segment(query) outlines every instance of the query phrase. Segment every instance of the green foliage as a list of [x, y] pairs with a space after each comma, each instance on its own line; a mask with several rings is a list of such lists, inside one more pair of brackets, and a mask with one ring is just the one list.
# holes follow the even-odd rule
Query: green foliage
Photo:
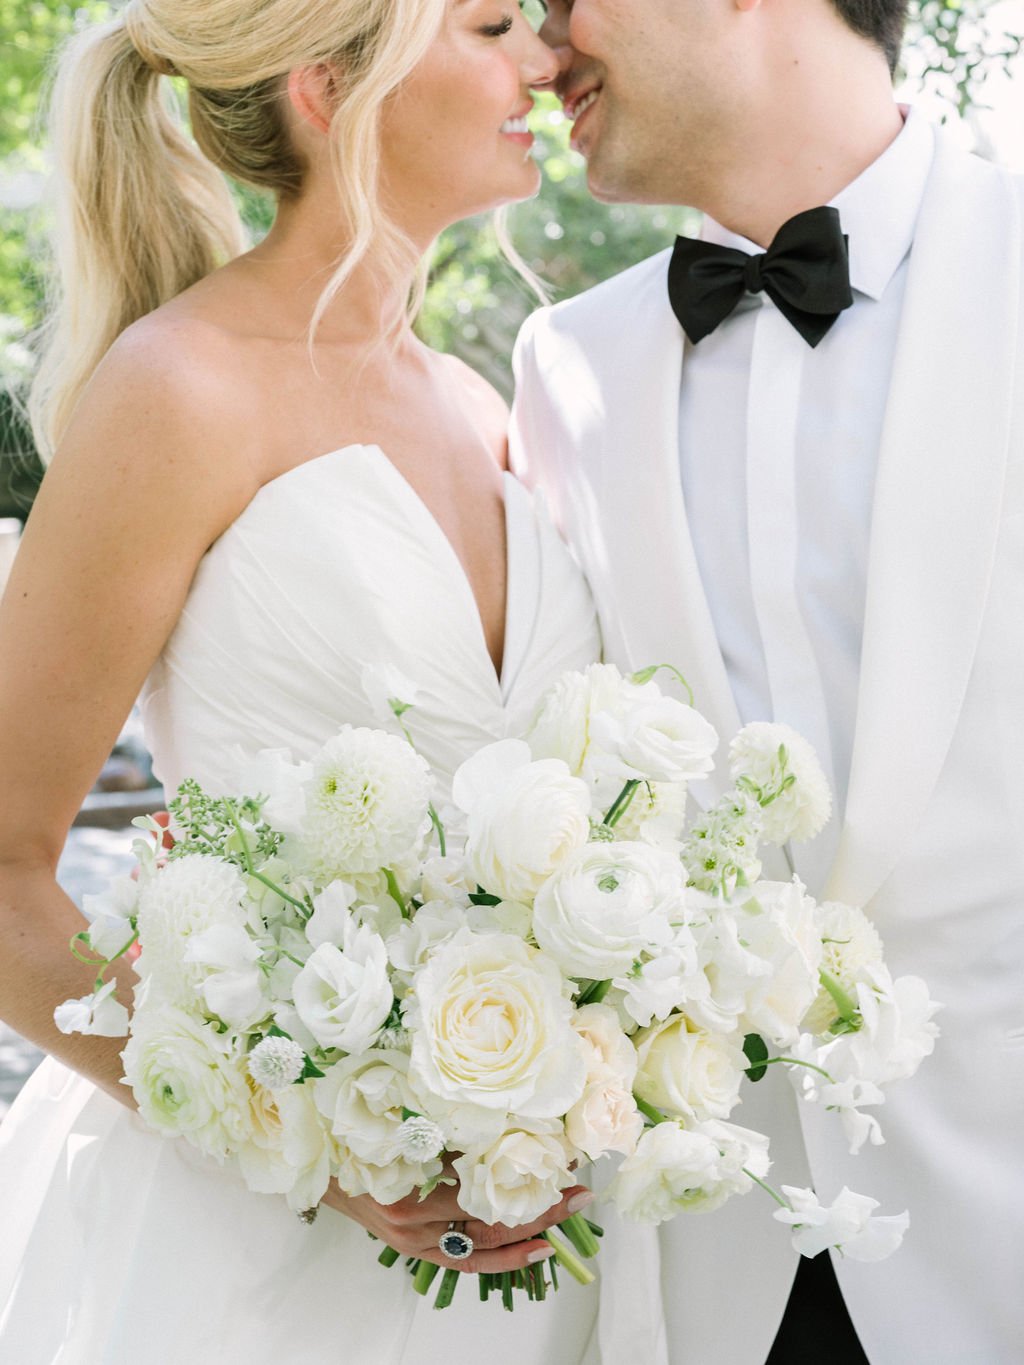
[[981, 87], [991, 71], [1004, 70], [1022, 48], [1024, 36], [995, 28], [986, 11], [992, 8], [989, 0], [911, 0], [905, 65], [927, 85], [936, 89], [961, 116], [977, 101]]
[[220, 857], [250, 871], [252, 860], [274, 858], [283, 839], [260, 817], [265, 798], [217, 798], [208, 795], [194, 779], [185, 779], [169, 804], [169, 810], [178, 832], [174, 846], [168, 855], [169, 859], [193, 855]]

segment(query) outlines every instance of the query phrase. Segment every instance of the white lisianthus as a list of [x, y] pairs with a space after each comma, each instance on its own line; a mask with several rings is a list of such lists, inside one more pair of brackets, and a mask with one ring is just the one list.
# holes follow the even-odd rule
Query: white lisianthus
[[534, 903], [533, 928], [538, 945], [571, 977], [605, 980], [627, 973], [643, 954], [655, 952], [673, 939], [673, 925], [685, 915], [685, 888], [678, 860], [665, 851], [640, 843], [592, 842], [575, 851], [539, 889]]
[[296, 846], [286, 846], [319, 881], [330, 881], [348, 874], [373, 873], [406, 855], [428, 827], [432, 780], [428, 765], [403, 738], [368, 728], [345, 726], [312, 760], [310, 778], [304, 785], [305, 808]]
[[453, 1105], [471, 1105], [530, 1118], [561, 1116], [581, 1097], [586, 1077], [582, 1046], [571, 1024], [573, 1010], [564, 980], [554, 963], [516, 937], [496, 933], [480, 935], [464, 930], [434, 952], [417, 976], [404, 1004], [404, 1021], [413, 1034], [410, 1077], [416, 1090]]
[[894, 979], [883, 965], [868, 969], [869, 981], [858, 984], [855, 998], [862, 1023], [857, 1032], [842, 1035], [823, 1049], [824, 1065], [836, 1079], [856, 1078], [882, 1085], [912, 1076], [924, 1058], [932, 1053], [940, 1030], [932, 1018], [940, 1006], [930, 998], [926, 983], [918, 977], [906, 976]]
[[638, 1097], [670, 1116], [694, 1120], [727, 1118], [739, 1102], [739, 1091], [748, 1063], [741, 1049], [729, 1038], [697, 1028], [681, 1013], [634, 1035], [639, 1065], [633, 1087]]
[[83, 912], [89, 920], [88, 941], [94, 952], [106, 960], [113, 960], [133, 938], [134, 932], [131, 920], [137, 911], [139, 883], [130, 876], [115, 877], [102, 895], [84, 895], [83, 900]]
[[78, 999], [66, 1000], [54, 1010], [54, 1021], [58, 1029], [64, 1034], [79, 1033], [96, 1036], [115, 1037], [126, 1037], [129, 1031], [129, 1016], [126, 1007], [117, 1000], [114, 994], [117, 984], [116, 980], [109, 980], [95, 993]]
[[500, 1223], [513, 1228], [531, 1222], [560, 1200], [562, 1190], [575, 1182], [570, 1167], [572, 1157], [558, 1121], [524, 1125], [505, 1132], [490, 1148], [467, 1151], [454, 1160], [453, 1165], [460, 1182], [459, 1204], [468, 1215], [489, 1224]]
[[648, 1028], [654, 1019], [665, 1020], [675, 1009], [688, 1010], [710, 998], [710, 984], [703, 970], [697, 941], [689, 925], [679, 925], [674, 929], [671, 941], [650, 958], [625, 976], [614, 978], [613, 984], [619, 992], [623, 1008], [636, 1024]]
[[[717, 732], [698, 711], [681, 701], [659, 694], [624, 707], [615, 712], [603, 711], [591, 717], [592, 742], [605, 753], [600, 766], [605, 773], [623, 781], [648, 780], [656, 782], [681, 783], [703, 777], [713, 769], [713, 755], [718, 744]], [[642, 691], [646, 692], [654, 684], [648, 684]]]
[[140, 886], [137, 925], [142, 949], [135, 969], [147, 981], [149, 991], [172, 1004], [191, 1009], [210, 969], [202, 962], [188, 957], [192, 940], [215, 925], [244, 930], [247, 920], [245, 880], [237, 867], [217, 857], [189, 855], [172, 861]]
[[457, 770], [453, 782], [453, 800], [467, 814], [468, 834], [465, 853], [467, 871], [486, 891], [506, 901], [530, 903], [541, 885], [589, 838], [590, 792], [560, 759], [532, 761], [528, 745], [518, 740], [504, 740], [484, 747]]
[[865, 1262], [884, 1260], [898, 1248], [909, 1225], [909, 1214], [905, 1212], [894, 1216], [876, 1216], [873, 1211], [879, 1207], [878, 1201], [843, 1188], [830, 1206], [823, 1206], [814, 1191], [783, 1185], [782, 1191], [792, 1207], [775, 1210], [774, 1219], [793, 1227], [793, 1246], [804, 1256], [813, 1257], [830, 1248], [835, 1248], [847, 1259]]
[[617, 1152], [627, 1156], [634, 1151], [644, 1128], [644, 1121], [631, 1090], [614, 1079], [605, 1079], [588, 1084], [581, 1098], [568, 1112], [565, 1119], [566, 1136], [575, 1148], [592, 1161], [609, 1152]]
[[409, 1058], [402, 1051], [377, 1049], [349, 1058], [329, 1069], [325, 1077], [315, 1082], [314, 1092], [317, 1109], [326, 1119], [340, 1152], [338, 1181], [349, 1195], [367, 1193], [385, 1205], [397, 1201], [441, 1171], [439, 1149], [428, 1155], [416, 1155], [414, 1159], [401, 1150], [401, 1136], [405, 1120], [403, 1111], [415, 1107], [416, 1101], [408, 1081]]
[[249, 1027], [267, 1014], [271, 1007], [262, 987], [263, 978], [257, 965], [261, 956], [260, 949], [240, 923], [217, 923], [191, 936], [187, 942], [183, 960], [185, 964], [203, 969], [204, 977], [198, 986], [209, 1012], [234, 1028]]
[[769, 1167], [768, 1140], [761, 1134], [726, 1123], [707, 1123], [688, 1130], [671, 1121], [655, 1125], [642, 1136], [634, 1154], [623, 1161], [609, 1194], [624, 1217], [646, 1224], [660, 1224], [679, 1213], [708, 1211], [718, 1208], [732, 1195], [747, 1193], [753, 1186], [752, 1175], [762, 1179]]
[[[771, 799], [763, 809], [762, 836], [772, 844], [810, 840], [825, 826], [831, 814], [832, 800], [828, 782], [814, 749], [806, 739], [786, 725], [768, 722], [753, 722], [741, 730], [730, 745], [730, 769], [734, 782], [743, 777]], [[785, 780], [790, 776], [795, 779], [788, 787]]]
[[[848, 996], [855, 995], [858, 982], [867, 980], [867, 968], [877, 966], [882, 962], [883, 948], [878, 931], [861, 909], [838, 901], [824, 901], [816, 910], [818, 936], [822, 944], [821, 968], [833, 976]], [[823, 985], [803, 1019], [801, 1027], [812, 1033], [824, 1034], [839, 1015], [836, 1003]]]
[[349, 921], [341, 948], [328, 942], [315, 949], [293, 982], [294, 1005], [300, 1019], [322, 1048], [357, 1053], [372, 1047], [391, 1011], [394, 998], [387, 967], [387, 954], [383, 940], [370, 929]]
[[246, 1076], [245, 1059], [234, 1036], [220, 1032], [173, 1005], [155, 1004], [136, 1009], [132, 1022], [132, 1035], [122, 1054], [126, 1083], [130, 1086], [146, 1123], [166, 1136], [184, 1136], [206, 1154], [221, 1160], [247, 1140], [251, 1132], [250, 1089]]
[[270, 1090], [282, 1090], [295, 1083], [302, 1075], [305, 1065], [305, 1053], [303, 1048], [292, 1039], [276, 1035], [270, 1035], [262, 1039], [249, 1054], [247, 1063], [250, 1076], [260, 1086]]

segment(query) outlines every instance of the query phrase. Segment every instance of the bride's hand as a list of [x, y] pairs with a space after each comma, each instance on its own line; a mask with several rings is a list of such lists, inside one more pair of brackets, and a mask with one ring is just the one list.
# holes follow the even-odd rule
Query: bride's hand
[[[550, 1257], [554, 1250], [539, 1234], [587, 1206], [594, 1196], [585, 1187], [577, 1185], [564, 1190], [562, 1198], [535, 1221], [522, 1226], [489, 1225], [466, 1217], [457, 1202], [457, 1187], [440, 1185], [422, 1202], [415, 1193], [391, 1205], [382, 1205], [368, 1196], [346, 1196], [333, 1179], [322, 1202], [359, 1223], [385, 1244], [404, 1255], [436, 1263], [443, 1268], [478, 1273], [497, 1273], [521, 1269]], [[439, 1240], [452, 1221], [474, 1242], [474, 1253], [463, 1261], [454, 1261], [440, 1252]]]

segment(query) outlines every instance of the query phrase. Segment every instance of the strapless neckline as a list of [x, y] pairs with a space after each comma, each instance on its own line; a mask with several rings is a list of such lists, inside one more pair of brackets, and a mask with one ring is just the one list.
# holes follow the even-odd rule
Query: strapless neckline
[[348, 443], [295, 465], [261, 485], [232, 526], [239, 525], [251, 507], [263, 496], [272, 494], [276, 486], [310, 473], [314, 468], [330, 464], [339, 458], [372, 457], [370, 464], [382, 471], [410, 512], [424, 528], [425, 534], [435, 542], [470, 617], [476, 625], [480, 648], [492, 675], [496, 694], [502, 703], [506, 702], [512, 669], [508, 667], [510, 652], [510, 635], [516, 634], [513, 596], [516, 578], [517, 540], [514, 522], [526, 512], [530, 513], [531, 495], [509, 470], [502, 470], [505, 535], [505, 594], [501, 669], [497, 668], [489, 649], [478, 601], [465, 566], [437, 518], [412, 484], [378, 443]]

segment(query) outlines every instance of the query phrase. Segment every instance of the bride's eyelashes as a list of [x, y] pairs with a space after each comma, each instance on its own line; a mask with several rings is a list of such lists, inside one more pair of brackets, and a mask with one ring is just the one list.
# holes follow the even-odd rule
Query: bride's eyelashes
[[480, 30], [485, 36], [493, 38], [499, 38], [509, 33], [514, 23], [512, 14], [506, 14], [499, 23], [483, 26]]

